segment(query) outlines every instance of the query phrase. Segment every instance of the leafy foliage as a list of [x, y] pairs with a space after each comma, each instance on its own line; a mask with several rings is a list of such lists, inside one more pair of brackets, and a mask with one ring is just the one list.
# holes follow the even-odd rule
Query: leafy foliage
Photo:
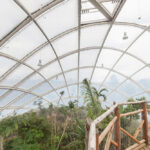
[[[0, 122], [0, 134], [4, 140], [4, 150], [71, 150], [83, 150], [85, 142], [85, 130], [86, 116], [93, 120], [108, 110], [102, 106], [102, 101], [106, 101], [106, 97], [104, 93], [107, 89], [102, 89], [98, 90], [90, 84], [90, 83], [87, 79], [83, 79], [82, 94], [84, 98], [85, 106], [79, 107], [77, 100], [68, 102], [68, 106], [54, 107], [51, 103], [48, 108], [43, 108], [40, 101], [35, 102], [35, 105], [39, 105], [39, 109], [35, 112], [31, 112], [18, 116], [15, 115], [12, 117], [4, 119]], [[125, 118], [121, 118], [121, 125], [123, 125], [123, 128], [128, 129], [131, 133], [135, 131], [129, 130], [132, 123], [136, 124], [140, 116], [140, 115], [136, 114]], [[128, 105], [126, 106], [121, 106], [120, 109], [121, 113], [124, 113], [134, 111], [138, 109], [141, 109], [141, 105]], [[110, 116], [103, 120], [101, 124], [97, 126], [99, 135], [103, 130], [108, 124], [112, 118], [111, 114]], [[128, 141], [122, 136], [123, 150], [128, 144], [129, 146], [130, 141]], [[145, 100], [144, 96], [143, 98], [137, 99], [138, 101]], [[132, 102], [136, 100], [133, 99], [129, 99], [128, 102]], [[103, 144], [101, 144], [101, 148], [104, 149]], [[150, 108], [149, 104], [147, 108]]]
[[103, 94], [102, 94], [105, 90], [106, 92], [106, 89], [102, 89], [98, 91], [95, 87], [92, 87], [87, 79], [84, 79], [83, 81], [82, 92], [83, 97], [84, 95], [84, 100], [86, 105], [87, 111], [87, 116], [92, 119], [94, 120], [95, 119], [107, 110], [103, 109], [105, 108], [102, 108], [101, 102], [100, 100], [101, 96], [105, 102], [106, 100], [106, 96]]

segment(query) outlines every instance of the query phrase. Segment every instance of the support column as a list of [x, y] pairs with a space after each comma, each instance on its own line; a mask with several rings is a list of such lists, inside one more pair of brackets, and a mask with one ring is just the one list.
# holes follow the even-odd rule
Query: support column
[[115, 129], [115, 140], [118, 145], [117, 150], [121, 150], [121, 141], [120, 128], [120, 110], [119, 105], [115, 110], [115, 116], [117, 116], [116, 124]]
[[86, 126], [85, 131], [86, 129], [85, 134], [85, 150], [88, 150], [88, 146], [89, 142], [88, 144], [89, 140], [89, 135], [90, 127], [92, 120], [89, 118], [87, 118], [86, 121]]
[[145, 140], [146, 144], [148, 144], [148, 125], [147, 112], [147, 105], [144, 101], [144, 103], [142, 103], [142, 110], [143, 108], [142, 117], [143, 121], [144, 119], [143, 130], [143, 137]]
[[99, 150], [99, 135], [100, 134], [96, 133], [96, 150]]
[[3, 150], [3, 139], [0, 135], [0, 150]]

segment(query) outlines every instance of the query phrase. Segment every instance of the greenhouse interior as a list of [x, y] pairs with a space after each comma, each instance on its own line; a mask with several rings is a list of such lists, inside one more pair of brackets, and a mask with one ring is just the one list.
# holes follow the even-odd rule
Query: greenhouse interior
[[0, 150], [146, 150], [150, 149], [150, 64], [150, 0], [0, 0], [0, 106]]

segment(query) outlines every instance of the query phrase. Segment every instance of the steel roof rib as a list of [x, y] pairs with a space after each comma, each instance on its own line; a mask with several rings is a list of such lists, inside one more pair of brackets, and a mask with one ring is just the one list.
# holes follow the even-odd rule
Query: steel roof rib
[[77, 99], [79, 99], [79, 79], [80, 69], [79, 71], [80, 63], [80, 41], [81, 43], [80, 39], [81, 35], [81, 30], [80, 32], [81, 28], [81, 0], [78, 0], [78, 68], [77, 81], [78, 79], [77, 83], [78, 81], [77, 88]]
[[[32, 19], [28, 16], [28, 17], [24, 19], [26, 20], [24, 20], [19, 24], [11, 31], [2, 39], [0, 41], [0, 47], [2, 46], [12, 37], [19, 31], [32, 21]], [[53, 1], [50, 3], [44, 6], [38, 10], [33, 13], [32, 14], [33, 17], [36, 18], [48, 10], [60, 3], [64, 1], [65, 0], [56, 0], [54, 1]]]
[[[52, 48], [55, 55], [58, 61], [60, 67], [63, 74], [63, 75], [66, 85], [67, 86], [67, 83], [63, 70], [62, 66], [58, 57], [56, 51], [53, 46], [51, 42], [44, 31], [43, 30], [40, 26], [35, 20], [31, 14], [23, 7], [21, 3], [16, 0], [14, 0], [19, 7], [28, 15], [39, 29], [48, 42], [51, 47]], [[67, 91], [69, 96], [70, 96], [70, 94], [68, 88], [69, 87], [67, 87]]]
[[[25, 107], [26, 105], [25, 106], [23, 105], [22, 106], [8, 106], [7, 109], [14, 109], [15, 108], [15, 109], [29, 109], [29, 108]], [[135, 94], [129, 97], [128, 97], [128, 100], [129, 98], [132, 98], [139, 95], [144, 94], [144, 92], [140, 92], [140, 93]], [[118, 94], [126, 97], [126, 96], [121, 94], [123, 92], [119, 93], [119, 91], [117, 91]], [[78, 98], [76, 96], [71, 96], [71, 98]], [[64, 100], [69, 98], [69, 97], [64, 97]], [[54, 101], [60, 100], [59, 99], [54, 99]], [[80, 95], [79, 98], [83, 98]], [[0, 107], [1, 109], [4, 109], [2, 107]], [[106, 88], [110, 88], [106, 86]], [[27, 103], [27, 106], [29, 103]], [[107, 95], [109, 97], [109, 95]], [[32, 102], [32, 100], [31, 101]], [[30, 108], [30, 109], [32, 109]], [[105, 87], [105, 86], [104, 86]], [[35, 98], [34, 98], [35, 99]]]
[[[115, 67], [124, 55], [125, 53], [126, 55], [126, 53], [133, 44], [143, 35], [146, 31], [150, 29], [150, 26], [148, 26], [148, 27], [144, 29], [144, 31], [139, 34], [127, 48], [118, 59], [114, 65], [113, 64], [112, 69]], [[109, 71], [104, 80], [102, 83], [103, 84], [105, 82], [111, 71]]]
[[[54, 88], [44, 76], [39, 72], [29, 65], [24, 62], [22, 62], [19, 60], [15, 58], [4, 53], [0, 52], [0, 56], [2, 56], [15, 61], [26, 66], [36, 73], [40, 75], [44, 80], [44, 81], [48, 83], [49, 87], [50, 86], [53, 90]], [[0, 95], [0, 98], [3, 98], [3, 94], [1, 97]], [[60, 95], [56, 92], [58, 96]], [[5, 94], [5, 96], [6, 96], [6, 95]]]
[[37, 93], [34, 93], [30, 91], [19, 88], [12, 87], [8, 86], [0, 86], [0, 89], [5, 89], [14, 90], [26, 93], [33, 95], [49, 103], [49, 101], [41, 96], [36, 94]]
[[[127, 79], [125, 80], [131, 80], [131, 82], [132, 82], [137, 85], [137, 86], [143, 90], [144, 90], [143, 87], [142, 87], [137, 83], [135, 82], [137, 81], [135, 81], [127, 76], [126, 76], [118, 71], [114, 70], [111, 71], [118, 74], [119, 74], [119, 75], [124, 77], [125, 78]], [[42, 96], [44, 96], [51, 93], [52, 92], [54, 92], [54, 90], [49, 90], [51, 91], [48, 91], [41, 95]], [[96, 67], [97, 69], [101, 69], [108, 70], [108, 71], [112, 68], [102, 67]], [[80, 67], [79, 69], [84, 69], [93, 68], [93, 66], [87, 66], [83, 67]], [[69, 72], [70, 72], [78, 69], [78, 68], [74, 68], [70, 70], [68, 70], [64, 73]], [[11, 101], [16, 102], [16, 100], [17, 98], [16, 97], [15, 99]], [[28, 90], [31, 91], [35, 88], [31, 88], [31, 89]], [[63, 88], [67, 86], [65, 86], [60, 87]], [[61, 88], [59, 88], [54, 89], [57, 90]], [[38, 85], [39, 87], [40, 82]], [[21, 95], [17, 96], [19, 97]], [[112, 91], [114, 90], [113, 88]], [[12, 102], [11, 103], [12, 105]]]
[[[146, 66], [150, 67], [150, 66], [145, 63], [147, 62], [145, 62], [141, 59], [134, 55], [127, 52], [126, 53], [126, 54], [136, 59], [144, 64], [145, 65], [144, 69]], [[101, 48], [96, 46], [94, 47], [88, 47], [80, 49], [80, 51], [83, 51], [93, 49], [97, 49]], [[121, 52], [119, 53], [123, 53], [123, 50], [117, 49], [115, 48], [103, 47], [103, 49], [106, 49]], [[60, 57], [59, 59], [62, 59], [70, 55], [74, 54], [78, 52], [78, 50], [74, 50], [76, 51], [73, 51], [67, 54], [68, 55], [64, 54], [66, 55]], [[45, 82], [44, 80], [43, 82], [39, 83], [30, 89], [28, 90], [32, 90], [36, 88]], [[63, 73], [58, 73], [60, 74], [57, 74], [52, 77], [48, 79], [48, 81], [55, 77], [56, 76], [60, 75]], [[125, 77], [127, 81], [129, 78], [130, 77], [125, 76], [122, 74], [120, 74], [120, 75]], [[63, 72], [66, 73], [70, 71], [72, 71], [72, 69], [68, 71]], [[114, 70], [111, 70], [114, 72], [119, 73]], [[38, 71], [41, 69], [40, 67]], [[50, 61], [53, 62], [53, 61], [54, 60]], [[56, 59], [55, 61], [57, 61]], [[45, 67], [44, 65], [43, 67]], [[48, 63], [49, 65], [49, 62]], [[56, 92], [56, 89], [55, 90]]]
[[[35, 49], [30, 52], [20, 60], [23, 62], [26, 61], [28, 59], [32, 56], [37, 52], [41, 50], [43, 48], [48, 45], [48, 42], [46, 42], [42, 44]], [[64, 32], [57, 35], [51, 39], [49, 40], [52, 42], [58, 39], [59, 38], [60, 38], [78, 29], [77, 28], [76, 26], [75, 28], [71, 29], [68, 30]], [[20, 64], [19, 62], [18, 64], [16, 64], [5, 73], [0, 77], [0, 81], [4, 80], [9, 74], [17, 68]], [[130, 23], [128, 24], [127, 25], [140, 28], [143, 29], [144, 29], [147, 27], [139, 25], [138, 26], [135, 24]], [[81, 27], [83, 28], [88, 26], [92, 26], [98, 24], [107, 24], [105, 23], [93, 23], [95, 24], [82, 25]], [[114, 24], [121, 25], [126, 25], [126, 23], [117, 22]]]
[[91, 82], [95, 69], [96, 66], [100, 55], [104, 45], [109, 34], [114, 23], [116, 18], [117, 18], [118, 15], [121, 10], [121, 9], [125, 3], [127, 1], [125, 0], [121, 0], [120, 3], [120, 4], [117, 10], [116, 11], [116, 12], [110, 24], [110, 27], [108, 29], [103, 41], [101, 47], [101, 49], [100, 49], [98, 54], [96, 58], [95, 65], [93, 66], [95, 66], [93, 70], [91, 75], [90, 80]]
[[[86, 1], [80, 0], [76, 3], [76, 12], [75, 16], [78, 24], [71, 28], [66, 29], [62, 32], [57, 34], [49, 39], [47, 32], [40, 25], [36, 20], [39, 17], [44, 17], [41, 15], [45, 14], [48, 15], [49, 11], [54, 8], [57, 9], [56, 5], [61, 8], [67, 8], [73, 1], [70, 3], [66, 3], [65, 0], [53, 0], [43, 6], [42, 2], [38, 2], [38, 6], [35, 6], [36, 10], [37, 11], [33, 11], [34, 8], [28, 8], [28, 4], [23, 5], [24, 1], [12, 0], [16, 3], [11, 5], [8, 7], [13, 7], [15, 5], [19, 6], [18, 10], [20, 9], [24, 11], [27, 16], [28, 17], [19, 15], [18, 19], [23, 21], [17, 23], [15, 27], [13, 26], [8, 26], [9, 32], [2, 34], [0, 42], [0, 55], [3, 61], [0, 65], [6, 61], [8, 64], [11, 60], [16, 63], [9, 67], [9, 64], [5, 66], [1, 74], [0, 79], [0, 101], [2, 104], [0, 107], [0, 112], [3, 112], [5, 110], [20, 110], [18, 109], [28, 111], [35, 107], [33, 102], [40, 99], [44, 101], [43, 106], [52, 103], [61, 99], [61, 101], [67, 103], [67, 101], [62, 101], [66, 100], [70, 101], [76, 99], [81, 101], [83, 97], [79, 94], [81, 82], [80, 71], [93, 71], [90, 75], [90, 81], [92, 85], [97, 85], [101, 88], [106, 88], [110, 90], [106, 95], [109, 98], [111, 98], [112, 94], [115, 93], [122, 97], [123, 101], [131, 98], [135, 98], [138, 96], [146, 94], [146, 98], [150, 96], [150, 90], [146, 86], [141, 83], [139, 79], [133, 77], [139, 73], [143, 73], [143, 71], [150, 71], [150, 63], [147, 56], [140, 56], [141, 52], [137, 54], [132, 52], [136, 51], [135, 50], [133, 45], [137, 43], [136, 47], [141, 42], [148, 42], [144, 39], [149, 38], [150, 30], [150, 26], [148, 20], [143, 20], [144, 16], [139, 20], [133, 20], [133, 23], [129, 20], [133, 18], [124, 18], [123, 22], [119, 21], [120, 20], [120, 16], [124, 15], [122, 9], [124, 5], [129, 4], [126, 0], [121, 0], [117, 3], [113, 10], [109, 11], [102, 2], [111, 2], [111, 0], [90, 0]], [[11, 52], [7, 53], [3, 52], [3, 48], [5, 48], [11, 39], [16, 38], [15, 35], [19, 34], [19, 31], [24, 32], [24, 29], [31, 23], [35, 24], [46, 40], [47, 41], [39, 45], [34, 45], [37, 47], [29, 51], [23, 58], [19, 59], [14, 56], [11, 56]], [[108, 40], [109, 43], [109, 36], [113, 26], [117, 26], [123, 29], [123, 27], [131, 27], [139, 32], [140, 32], [129, 44], [126, 49], [120, 48], [122, 47], [117, 48], [111, 45], [105, 46], [105, 44]], [[108, 29], [103, 34], [102, 44], [98, 45], [94, 44], [86, 47], [82, 46], [81, 40], [82, 36], [82, 30], [85, 29], [90, 31], [96, 27], [104, 28], [105, 25], [108, 25]], [[36, 69], [31, 65], [26, 62], [34, 56], [38, 55], [38, 52], [43, 50], [49, 45], [56, 56], [51, 60], [47, 60], [46, 64], [43, 65]], [[77, 39], [76, 37], [77, 47], [75, 48], [72, 47], [66, 51], [66, 52], [59, 56], [57, 50], [53, 44], [53, 42], [57, 42], [57, 40], [61, 40], [77, 32]], [[140, 68], [128, 75], [120, 70], [115, 69], [116, 66], [121, 63], [123, 56], [134, 58], [137, 62], [143, 66], [136, 66]], [[92, 21], [90, 19], [84, 22], [82, 19], [83, 14], [81, 13], [82, 7], [86, 5], [86, 3], [91, 3], [96, 10], [103, 15], [102, 20], [98, 17]], [[26, 68], [31, 71], [25, 77], [19, 78], [21, 80], [13, 85], [7, 85], [5, 81], [8, 77], [13, 77], [13, 72], [16, 73], [15, 71], [19, 69], [20, 66], [28, 67]], [[108, 52], [120, 55], [115, 61], [113, 65], [103, 66], [98, 65], [99, 59], [101, 59], [101, 52], [105, 50], [107, 53], [103, 55], [105, 56]], [[60, 69], [60, 73], [55, 73], [46, 77], [41, 71], [56, 62], [58, 63]], [[77, 57], [77, 66], [71, 67], [65, 70], [65, 69], [61, 63], [66, 57], [72, 58], [75, 54]], [[121, 90], [121, 86], [128, 81], [138, 88], [140, 92], [136, 92], [128, 95], [126, 91]], [[110, 77], [111, 73], [116, 74], [117, 78], [121, 77], [125, 78], [121, 81], [119, 81], [117, 86], [112, 88], [110, 83], [107, 86], [108, 77]], [[82, 66], [81, 52], [85, 52], [88, 56], [89, 53], [95, 51], [92, 56], [92, 60], [87, 63], [86, 65]], [[37, 74], [40, 76], [42, 80], [34, 84], [32, 84], [26, 87], [26, 81]], [[95, 82], [95, 71], [101, 70], [105, 73], [104, 78], [101, 83]], [[38, 87], [42, 87], [42, 84], [48, 84], [50, 88], [45, 90], [42, 94], [34, 92]], [[55, 78], [60, 76], [63, 77], [63, 84], [59, 85], [53, 84]], [[7, 97], [14, 91], [19, 91], [19, 95], [13, 97], [8, 102]], [[71, 73], [75, 74], [76, 81], [71, 81], [67, 77], [67, 73]], [[65, 89], [68, 96], [63, 96], [63, 99], [58, 91]], [[71, 95], [73, 86], [78, 92], [73, 94], [74, 96]], [[149, 53], [146, 43], [144, 49], [143, 49], [145, 53]], [[24, 101], [20, 104], [23, 98], [29, 95], [29, 98]], [[49, 96], [54, 93], [56, 94], [54, 97], [49, 99]], [[137, 49], [142, 51], [142, 46]], [[6, 28], [5, 27], [2, 23], [2, 28]], [[107, 20], [104, 20], [103, 17], [106, 17]], [[5, 99], [5, 105], [2, 103]], [[142, 74], [142, 78], [146, 76]], [[59, 6], [58, 4], [65, 4]], [[1, 118], [4, 116], [0, 116], [0, 120]], [[12, 113], [6, 115], [11, 115]], [[118, 31], [118, 35], [120, 34]], [[90, 63], [94, 61], [94, 63]], [[136, 17], [135, 15], [132, 16]], [[93, 34], [94, 32], [90, 33]]]
[[[122, 96], [126, 98], [127, 100], [129, 98], [126, 94], [120, 91], [116, 90], [116, 94], [117, 93]], [[22, 108], [29, 104], [33, 102], [35, 100], [30, 100], [32, 101], [28, 100], [30, 101], [28, 102], [24, 105], [23, 105], [19, 108]], [[109, 89], [112, 90], [114, 90], [108, 86], [104, 85], [104, 87]], [[74, 83], [72, 84], [67, 85], [69, 86], [78, 85], [76, 84], [78, 83]], [[56, 101], [59, 99], [54, 99]], [[62, 88], [61, 86], [60, 90]], [[68, 96], [67, 98], [69, 98]], [[81, 83], [80, 82], [80, 84], [81, 84]], [[58, 87], [58, 89], [59, 89], [59, 88]], [[80, 97], [80, 96], [79, 95], [79, 97]], [[4, 109], [5, 109], [5, 108], [4, 107]]]
[[[150, 67], [150, 64], [146, 64], [146, 65], [142, 67], [131, 75], [129, 78], [131, 78], [135, 75], [142, 70], [147, 67]], [[114, 90], [114, 91], [119, 88], [122, 84], [126, 82], [128, 79], [126, 79], [118, 85]], [[147, 93], [149, 94], [147, 95], [150, 95], [150, 91], [149, 93], [145, 88], [144, 92]], [[113, 92], [113, 91], [112, 90], [112, 92]], [[111, 93], [110, 92], [110, 94], [111, 94]]]

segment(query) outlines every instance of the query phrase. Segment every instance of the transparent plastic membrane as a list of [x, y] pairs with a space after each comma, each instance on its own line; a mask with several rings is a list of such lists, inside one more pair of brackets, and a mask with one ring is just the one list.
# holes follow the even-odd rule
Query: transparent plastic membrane
[[[78, 100], [79, 106], [85, 105], [81, 92], [82, 81], [86, 78], [90, 80], [91, 84], [98, 88], [106, 88], [109, 90], [106, 94], [110, 105], [114, 102], [124, 102], [131, 98], [136, 98], [145, 96], [148, 101], [150, 97], [150, 70], [149, 66], [150, 60], [150, 26], [150, 8], [149, 10], [150, 2], [147, 0], [127, 0], [121, 8], [119, 3], [113, 3], [110, 1], [101, 2], [104, 9], [108, 11], [109, 17], [97, 8], [88, 0], [81, 0], [81, 4], [76, 0], [39, 0], [35, 4], [33, 0], [25, 0], [19, 1], [20, 6], [13, 1], [5, 0], [0, 2], [0, 16], [1, 20], [0, 27], [0, 96], [1, 118], [11, 115], [14, 111], [19, 114], [26, 112], [32, 109], [37, 109], [36, 101], [42, 101], [43, 107], [47, 107], [51, 102], [55, 105], [68, 105], [68, 102]], [[118, 15], [115, 14], [118, 10]], [[111, 17], [112, 21], [108, 18]]]

